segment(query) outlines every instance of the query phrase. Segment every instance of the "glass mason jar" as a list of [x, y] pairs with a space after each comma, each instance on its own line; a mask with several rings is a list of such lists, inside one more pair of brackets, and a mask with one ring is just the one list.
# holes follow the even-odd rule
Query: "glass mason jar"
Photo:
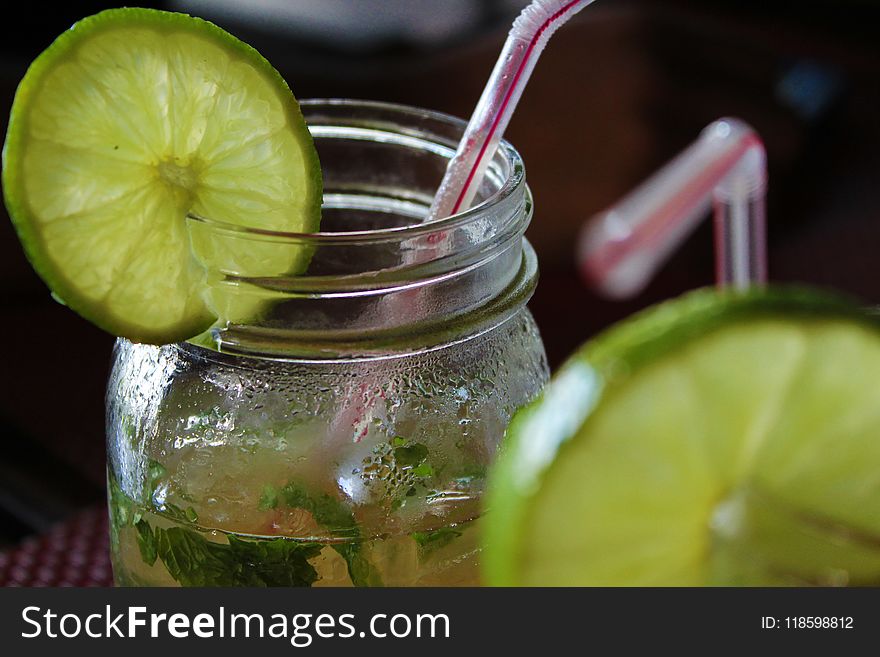
[[205, 271], [206, 285], [220, 318], [211, 330], [189, 342], [158, 347], [117, 341], [107, 395], [107, 415], [112, 556], [118, 585], [390, 585], [473, 585], [479, 582], [477, 524], [486, 473], [512, 412], [535, 397], [549, 376], [545, 353], [535, 324], [525, 305], [538, 279], [535, 253], [523, 236], [533, 212], [522, 159], [508, 143], [498, 149], [473, 209], [437, 222], [423, 223], [433, 193], [464, 129], [462, 121], [421, 109], [355, 101], [308, 101], [301, 104], [321, 158], [324, 180], [322, 233], [288, 234], [239, 227], [216, 217], [187, 218], [193, 250]]

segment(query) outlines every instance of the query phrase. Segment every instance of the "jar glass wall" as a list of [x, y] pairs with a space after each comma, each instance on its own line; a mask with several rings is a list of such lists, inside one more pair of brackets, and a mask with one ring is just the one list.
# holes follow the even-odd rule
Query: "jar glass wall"
[[324, 181], [322, 233], [303, 235], [268, 232], [224, 223], [224, 217], [188, 217], [189, 235], [218, 319], [212, 329], [187, 343], [157, 347], [118, 340], [106, 399], [113, 565], [118, 585], [472, 585], [478, 583], [478, 521], [485, 476], [512, 412], [538, 394], [548, 375], [545, 354], [534, 321], [525, 306], [538, 277], [534, 252], [522, 236], [533, 212], [522, 160], [508, 143], [499, 148], [473, 209], [445, 220], [421, 223], [464, 127], [461, 121], [420, 109], [351, 101], [308, 101], [301, 104], [321, 158]]

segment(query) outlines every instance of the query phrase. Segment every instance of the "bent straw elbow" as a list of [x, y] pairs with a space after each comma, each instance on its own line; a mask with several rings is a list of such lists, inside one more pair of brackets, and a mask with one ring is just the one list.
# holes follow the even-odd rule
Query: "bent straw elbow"
[[638, 294], [650, 281], [658, 269], [692, 232], [714, 203], [716, 227], [716, 279], [719, 286], [743, 288], [764, 282], [766, 275], [764, 200], [767, 179], [765, 150], [759, 137], [751, 127], [738, 119], [724, 118], [710, 124], [693, 144], [611, 208], [595, 216], [584, 225], [579, 236], [577, 257], [580, 271], [585, 281], [603, 295], [612, 298], [627, 298]]

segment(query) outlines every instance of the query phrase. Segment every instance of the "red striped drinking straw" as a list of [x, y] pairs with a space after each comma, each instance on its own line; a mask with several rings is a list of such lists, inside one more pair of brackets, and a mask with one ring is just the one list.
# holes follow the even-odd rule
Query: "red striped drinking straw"
[[596, 290], [608, 297], [623, 298], [633, 296], [643, 289], [657, 270], [708, 213], [710, 205], [714, 207], [716, 263], [716, 282], [718, 286], [742, 289], [766, 283], [766, 251], [765, 200], [767, 179], [765, 151], [761, 139], [748, 125], [738, 119], [726, 118], [714, 122], [704, 129], [696, 141], [651, 177], [609, 209], [595, 216], [584, 225], [579, 238], [577, 258], [582, 277]]

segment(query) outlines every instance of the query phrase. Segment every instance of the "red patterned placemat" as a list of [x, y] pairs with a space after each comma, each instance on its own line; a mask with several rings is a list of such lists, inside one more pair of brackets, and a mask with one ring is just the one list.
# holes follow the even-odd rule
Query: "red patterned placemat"
[[108, 522], [106, 506], [100, 505], [78, 513], [44, 534], [26, 539], [19, 546], [0, 553], [0, 586], [16, 586], [39, 587], [43, 586], [78, 587], [113, 586], [109, 552]]

